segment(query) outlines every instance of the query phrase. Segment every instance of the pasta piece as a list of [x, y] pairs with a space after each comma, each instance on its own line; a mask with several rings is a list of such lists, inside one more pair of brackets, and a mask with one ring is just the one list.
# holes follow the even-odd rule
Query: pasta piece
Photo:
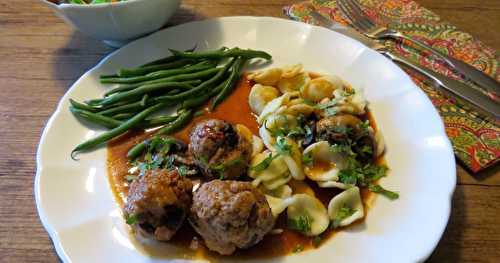
[[249, 74], [248, 77], [250, 80], [254, 80], [255, 82], [263, 85], [272, 86], [276, 85], [279, 80], [280, 80], [282, 76], [283, 70], [279, 68], [272, 68], [270, 69], [261, 71]]
[[297, 94], [298, 93], [289, 92], [291, 93], [286, 93], [272, 100], [266, 104], [261, 113], [257, 119], [258, 123], [262, 125], [267, 117], [271, 114], [277, 111], [281, 106], [287, 104], [290, 99], [292, 96], [296, 96]]
[[276, 218], [283, 212], [287, 209], [287, 207], [295, 201], [294, 197], [280, 198], [274, 197], [270, 195], [265, 195], [266, 198], [269, 205], [270, 206], [272, 215]]
[[255, 135], [252, 135], [252, 157], [261, 152], [264, 150], [264, 146], [263, 142], [261, 138]]
[[[347, 226], [355, 221], [364, 217], [364, 210], [359, 189], [358, 187], [351, 187], [331, 199], [328, 206], [328, 214], [331, 220], [337, 220], [338, 226]], [[346, 210], [351, 212], [346, 217], [338, 215], [343, 211], [341, 210]]]
[[383, 137], [380, 131], [378, 130], [376, 130], [374, 138], [375, 138], [376, 154], [377, 157], [381, 156], [384, 153], [385, 149], [385, 142]]
[[305, 86], [309, 83], [310, 79], [309, 75], [307, 73], [303, 72], [289, 78], [282, 78], [277, 84], [277, 88], [283, 93], [295, 91], [299, 91]]
[[274, 190], [288, 183], [292, 178], [292, 177], [287, 173], [285, 177], [279, 177], [272, 180], [267, 181], [263, 181], [263, 185], [270, 190]]
[[294, 194], [291, 198], [295, 199], [288, 205], [287, 212], [288, 220], [297, 222], [298, 221], [307, 222], [307, 227], [300, 230], [304, 235], [311, 236], [316, 236], [324, 232], [328, 227], [330, 222], [327, 210], [321, 202], [321, 201], [316, 198], [306, 194]]
[[276, 149], [273, 145], [275, 144], [275, 140], [271, 135], [269, 131], [265, 126], [266, 125], [263, 125], [259, 127], [259, 134], [262, 139], [263, 142], [267, 149], [271, 150], [272, 151], [276, 151]]
[[338, 179], [339, 167], [343, 166], [344, 159], [339, 153], [335, 153], [330, 150], [330, 144], [326, 141], [319, 141], [309, 146], [304, 150], [303, 154], [311, 157], [313, 161], [312, 165], [307, 166], [303, 169], [306, 175], [309, 179], [316, 181], [337, 181]]
[[290, 151], [289, 155], [283, 155], [284, 160], [288, 167], [292, 176], [295, 180], [303, 180], [306, 178], [305, 177], [302, 166], [302, 155], [299, 147], [297, 143], [289, 138], [285, 137], [286, 143], [286, 144], [290, 146]]
[[333, 91], [337, 89], [343, 89], [343, 81], [339, 77], [335, 76], [324, 76], [322, 77], [316, 78], [309, 81], [308, 85], [304, 86], [301, 90], [301, 94], [303, 98], [310, 100], [314, 102], [318, 102], [325, 98], [329, 98], [333, 97]]
[[249, 142], [252, 142], [253, 140], [253, 135], [249, 128], [244, 125], [240, 124], [236, 124], [235, 127], [238, 134], [244, 138]]
[[317, 181], [318, 186], [322, 188], [337, 188], [345, 190], [350, 188], [354, 186], [355, 185], [341, 183], [336, 181]]
[[299, 74], [303, 72], [303, 68], [302, 64], [298, 63], [300, 64], [291, 65], [283, 67], [283, 71], [281, 77], [284, 78], [290, 78], [294, 77]]
[[271, 86], [264, 86], [260, 84], [255, 84], [252, 88], [248, 97], [249, 105], [252, 111], [256, 114], [261, 114], [262, 110], [264, 109], [265, 105], [280, 95], [279, 91], [275, 88]]

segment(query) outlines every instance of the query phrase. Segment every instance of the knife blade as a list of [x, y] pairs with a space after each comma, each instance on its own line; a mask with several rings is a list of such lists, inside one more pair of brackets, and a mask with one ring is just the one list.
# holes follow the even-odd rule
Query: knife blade
[[387, 50], [385, 46], [371, 39], [351, 28], [342, 25], [324, 17], [316, 11], [312, 11], [309, 15], [317, 22], [316, 25], [326, 28], [354, 39], [362, 43], [368, 47], [386, 56], [399, 65], [402, 65], [415, 71], [433, 81], [435, 87], [439, 88], [444, 94], [456, 100], [459, 104], [463, 104], [472, 108], [478, 112], [483, 118], [498, 123], [500, 119], [500, 105], [489, 98], [489, 97], [479, 90], [471, 87], [462, 82], [450, 78], [446, 76], [423, 67], [407, 59], [397, 55]]

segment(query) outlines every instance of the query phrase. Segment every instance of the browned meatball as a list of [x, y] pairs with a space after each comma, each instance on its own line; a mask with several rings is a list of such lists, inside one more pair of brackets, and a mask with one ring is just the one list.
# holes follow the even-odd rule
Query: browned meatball
[[209, 119], [199, 123], [191, 130], [190, 137], [189, 149], [193, 156], [197, 164], [204, 175], [209, 178], [232, 179], [236, 179], [246, 172], [251, 155], [252, 147], [250, 142], [238, 133], [233, 125], [225, 121], [214, 119]]
[[136, 233], [147, 237], [151, 237], [157, 240], [164, 241], [170, 240], [183, 223], [191, 205], [192, 195], [192, 182], [188, 179], [179, 175], [176, 169], [171, 170], [152, 170], [147, 172], [142, 176], [133, 182], [130, 186], [126, 204], [124, 210], [126, 218], [135, 218], [134, 222], [129, 222], [136, 231]]
[[252, 246], [262, 240], [263, 236], [271, 230], [274, 224], [274, 220], [268, 203], [264, 195], [257, 189], [247, 182], [214, 180], [202, 185], [194, 194], [189, 220], [194, 229], [202, 236], [208, 248], [223, 255], [228, 255], [233, 253], [236, 248], [247, 248]]

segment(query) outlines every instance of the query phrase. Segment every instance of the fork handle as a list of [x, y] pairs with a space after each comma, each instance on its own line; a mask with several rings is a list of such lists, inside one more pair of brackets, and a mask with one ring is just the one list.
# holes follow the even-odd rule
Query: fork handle
[[500, 83], [488, 75], [472, 66], [466, 63], [449, 56], [443, 54], [435, 49], [420, 41], [413, 39], [398, 32], [391, 32], [385, 35], [386, 36], [395, 39], [403, 39], [411, 42], [423, 49], [428, 51], [442, 60], [458, 73], [465, 77], [469, 81], [473, 82], [477, 85], [483, 88], [483, 93], [495, 102], [500, 103]]

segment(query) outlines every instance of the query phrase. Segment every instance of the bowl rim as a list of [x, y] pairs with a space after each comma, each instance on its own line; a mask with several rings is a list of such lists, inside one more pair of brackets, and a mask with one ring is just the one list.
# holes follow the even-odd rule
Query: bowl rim
[[84, 5], [80, 4], [65, 3], [61, 3], [57, 4], [49, 0], [40, 0], [48, 4], [53, 6], [62, 8], [67, 7], [77, 8], [84, 9], [98, 8], [102, 8], [110, 6], [116, 6], [125, 5], [129, 3], [144, 1], [147, 1], [145, 0], [130, 0], [115, 2], [104, 3], [92, 4], [88, 4]]

